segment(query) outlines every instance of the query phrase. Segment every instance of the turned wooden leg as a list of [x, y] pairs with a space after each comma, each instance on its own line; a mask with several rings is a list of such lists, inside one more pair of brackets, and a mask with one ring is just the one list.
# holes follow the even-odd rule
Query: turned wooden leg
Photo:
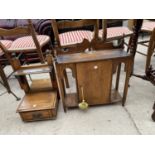
[[153, 109], [155, 110], [155, 103], [154, 101]]
[[8, 83], [7, 79], [2, 66], [1, 65], [0, 63], [0, 76], [3, 82], [5, 87], [10, 94], [10, 87]]
[[152, 120], [155, 121], [155, 101], [154, 104], [153, 109], [154, 111], [152, 115]]
[[152, 120], [155, 121], [155, 110], [152, 115]]

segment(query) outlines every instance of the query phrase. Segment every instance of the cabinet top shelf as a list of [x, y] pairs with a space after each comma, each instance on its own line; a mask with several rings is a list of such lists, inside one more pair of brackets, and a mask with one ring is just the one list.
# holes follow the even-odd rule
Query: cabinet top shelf
[[123, 49], [118, 49], [116, 50], [103, 50], [95, 51], [91, 51], [87, 53], [86, 52], [84, 53], [79, 53], [64, 55], [60, 55], [56, 57], [56, 62], [59, 64], [77, 63], [84, 62], [85, 62], [101, 60], [115, 59], [120, 58], [131, 57], [131, 54], [126, 53]]

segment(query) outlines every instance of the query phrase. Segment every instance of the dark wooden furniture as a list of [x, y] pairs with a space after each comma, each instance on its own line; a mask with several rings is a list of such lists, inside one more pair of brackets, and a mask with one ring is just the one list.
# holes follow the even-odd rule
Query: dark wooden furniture
[[[19, 57], [20, 61], [23, 63], [27, 63], [27, 64], [33, 61], [34, 62], [37, 58], [37, 61], [39, 56], [41, 62], [43, 63], [44, 62], [44, 58], [42, 50], [42, 48], [50, 42], [50, 38], [49, 36], [41, 35], [36, 35], [36, 33], [31, 20], [27, 20], [27, 25], [16, 27], [6, 29], [2, 28], [0, 28], [0, 37], [3, 38], [17, 38], [14, 40], [0, 40], [0, 55], [3, 54], [4, 56], [2, 59], [7, 58], [10, 63], [12, 62], [11, 59], [13, 54], [14, 54]], [[12, 74], [12, 73], [7, 77], [9, 78]], [[36, 59], [33, 58], [35, 55]], [[1, 58], [0, 60], [1, 61]]]
[[137, 51], [137, 47], [138, 39], [141, 28], [143, 21], [142, 19], [137, 19], [135, 20], [134, 21], [133, 32], [133, 36], [131, 37], [131, 41], [130, 46], [131, 44], [130, 48], [130, 52], [133, 56], [134, 62], [133, 60], [133, 64], [132, 75], [136, 75], [134, 73], [134, 68], [135, 56]]
[[[16, 65], [12, 59], [14, 55], [16, 57], [24, 53], [25, 55], [30, 54], [35, 52], [37, 53], [39, 57], [41, 62], [43, 63], [45, 62], [42, 50], [43, 47], [50, 42], [50, 38], [49, 36], [41, 35], [36, 35], [36, 33], [32, 24], [31, 20], [27, 20], [28, 25], [24, 27], [16, 27], [12, 29], [6, 29], [0, 28], [0, 37], [8, 37], [19, 36], [18, 38], [13, 41], [9, 40], [0, 40], [0, 53], [1, 55], [5, 55], [5, 58], [7, 58], [7, 61], [13, 66], [13, 70], [16, 71], [21, 67], [18, 66], [22, 65], [18, 61]], [[26, 78], [24, 75], [22, 79], [25, 79], [23, 83], [27, 83]], [[25, 89], [25, 93], [26, 91], [26, 85], [24, 85]], [[27, 87], [27, 92], [28, 90], [28, 85]], [[21, 58], [20, 61], [22, 61]], [[4, 75], [3, 78], [4, 80]], [[6, 87], [8, 87], [7, 85]], [[30, 73], [31, 75], [31, 72]]]
[[[148, 47], [147, 57], [145, 71], [146, 75], [142, 78], [148, 80], [154, 85], [155, 85], [155, 66], [153, 66], [151, 65], [153, 60], [154, 60], [153, 53], [154, 53], [155, 45], [155, 27], [151, 34], [151, 36]], [[155, 122], [155, 102], [153, 107], [154, 111], [152, 115], [152, 118]]]
[[[154, 67], [153, 69], [151, 65], [147, 70], [146, 72], [146, 76], [147, 80], [149, 80], [155, 87], [155, 70]], [[155, 121], [155, 101], [154, 104], [153, 108], [154, 112], [152, 114], [152, 120]]]
[[31, 20], [28, 20], [28, 26], [22, 27], [16, 27], [13, 29], [4, 29], [0, 28], [0, 35], [1, 37], [12, 36], [17, 36], [24, 35], [24, 37], [20, 37], [13, 41], [12, 42], [9, 48], [7, 48], [0, 40], [0, 47], [5, 54], [6, 54], [8, 59], [10, 59], [10, 63], [11, 61], [11, 57], [12, 53], [31, 53], [35, 51], [38, 55], [42, 64], [44, 61], [44, 57], [42, 52], [42, 48], [44, 45], [49, 43], [50, 39], [50, 37], [49, 36], [41, 35], [36, 35], [34, 28], [32, 24]]
[[[56, 57], [55, 68], [57, 72], [57, 78], [59, 82], [59, 87], [62, 101], [64, 108], [64, 112], [68, 108], [73, 107], [77, 107], [79, 102], [81, 102], [82, 98], [81, 97], [81, 87], [83, 87], [85, 99], [88, 104], [91, 105], [97, 105], [113, 103], [121, 101], [123, 106], [125, 104], [128, 88], [129, 77], [130, 77], [132, 69], [132, 55], [128, 54], [121, 49], [119, 50], [110, 50], [93, 51], [90, 53], [79, 53], [67, 55], [61, 55]], [[64, 71], [66, 68], [70, 68], [74, 77], [76, 81], [76, 93], [71, 94], [67, 94], [65, 89], [64, 80]], [[121, 97], [118, 90], [119, 86], [120, 68], [120, 64], [122, 63], [126, 64], [125, 65], [126, 71], [126, 78], [125, 80], [123, 96]], [[116, 81], [114, 87], [112, 85], [113, 73], [116, 68], [117, 65], [117, 70]]]
[[155, 101], [154, 104], [153, 108], [154, 112], [152, 114], [152, 120], [155, 121]]
[[[148, 32], [150, 33], [151, 31], [151, 36], [149, 41], [149, 45], [147, 45], [148, 47], [146, 63], [145, 68], [145, 75], [141, 75], [133, 74], [135, 76], [143, 79], [146, 80], [150, 81], [154, 86], [155, 84], [155, 70], [151, 64], [151, 60], [153, 60], [153, 54], [155, 47], [155, 28], [154, 30], [150, 29], [152, 30]], [[155, 111], [154, 111], [152, 115], [152, 118], [155, 122]], [[153, 108], [155, 110], [155, 102]], [[143, 24], [143, 28], [144, 30], [144, 26]], [[136, 52], [133, 54], [135, 55]], [[137, 50], [133, 50], [135, 51]]]

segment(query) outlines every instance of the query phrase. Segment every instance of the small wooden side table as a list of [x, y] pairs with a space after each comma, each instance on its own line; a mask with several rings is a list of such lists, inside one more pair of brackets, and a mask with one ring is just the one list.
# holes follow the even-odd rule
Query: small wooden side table
[[[82, 101], [82, 99], [81, 86], [83, 89], [86, 102], [88, 102], [89, 106], [94, 105], [98, 105], [114, 103], [121, 101], [123, 106], [125, 104], [128, 88], [129, 80], [131, 73], [132, 69], [133, 59], [132, 55], [128, 54], [124, 51], [121, 49], [117, 49], [119, 50], [106, 50], [96, 51], [98, 52], [93, 51], [89, 53], [80, 53], [65, 55], [60, 55], [56, 57], [54, 65], [59, 86], [59, 90], [61, 97], [65, 113], [67, 109], [67, 108], [76, 107], [78, 107], [78, 103]], [[75, 78], [76, 84], [76, 93], [72, 93], [68, 94], [66, 92], [64, 81], [64, 72], [66, 68], [70, 68], [72, 71], [73, 77]], [[119, 85], [121, 65], [123, 62], [125, 65], [126, 76], [125, 78], [124, 91], [122, 97], [118, 91]], [[112, 84], [113, 74], [115, 72], [117, 68], [117, 72], [115, 86], [116, 87], [112, 88]]]

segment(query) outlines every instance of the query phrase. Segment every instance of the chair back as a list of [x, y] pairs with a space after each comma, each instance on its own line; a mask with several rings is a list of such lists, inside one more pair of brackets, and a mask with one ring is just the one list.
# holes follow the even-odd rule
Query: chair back
[[93, 26], [93, 30], [94, 34], [93, 35], [93, 39], [99, 38], [98, 37], [98, 20], [94, 19], [89, 19], [77, 20], [73, 21], [69, 20], [57, 21], [54, 19], [51, 20], [51, 21], [54, 34], [56, 43], [58, 47], [62, 47], [61, 46], [59, 35], [60, 30], [67, 29], [75, 29], [73, 30], [77, 29], [76, 30], [80, 29], [80, 30], [85, 28], [86, 27]]
[[[108, 19], [102, 19], [102, 38], [100, 38], [104, 41], [108, 40], [107, 39], [107, 31]], [[129, 30], [133, 31], [133, 28], [135, 24], [135, 20], [133, 19], [129, 19], [128, 22], [127, 26]], [[124, 36], [122, 35], [123, 38], [126, 34], [124, 34]], [[115, 39], [116, 39], [116, 38], [115, 37]]]
[[[42, 63], [44, 62], [44, 59], [42, 51], [39, 43], [37, 39], [36, 33], [31, 20], [29, 18], [28, 21], [28, 25], [24, 27], [16, 27], [12, 29], [6, 29], [0, 28], [0, 37], [9, 36], [9, 37], [12, 36], [27, 35], [31, 35], [33, 39], [34, 43], [36, 47], [36, 52], [37, 52]], [[0, 47], [3, 51], [9, 60], [10, 62], [11, 58], [9, 52], [5, 46], [1, 43], [1, 40], [0, 42]]]

